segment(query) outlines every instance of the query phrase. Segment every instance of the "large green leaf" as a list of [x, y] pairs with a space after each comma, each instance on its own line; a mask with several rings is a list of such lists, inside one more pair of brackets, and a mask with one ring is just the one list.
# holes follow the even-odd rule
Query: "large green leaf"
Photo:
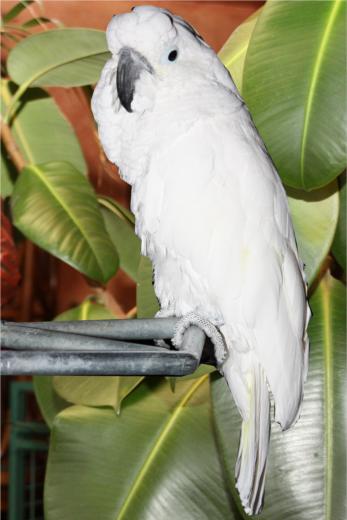
[[242, 92], [242, 85], [244, 64], [250, 39], [261, 10], [261, 8], [254, 13], [244, 22], [239, 26], [235, 30], [228, 39], [219, 52], [218, 56], [229, 71], [239, 91]]
[[232, 513], [224, 484], [210, 422], [208, 376], [177, 384], [176, 393], [172, 393], [167, 382], [147, 380], [127, 399], [119, 418], [110, 410], [73, 406], [57, 416], [53, 428], [47, 468], [45, 492], [45, 510], [47, 520], [101, 519], [126, 520], [156, 520], [164, 518], [171, 520], [212, 519], [221, 520], [238, 518]]
[[[329, 250], [332, 242], [338, 217], [339, 207], [336, 181], [328, 186], [310, 193], [287, 187], [288, 201], [295, 231], [300, 255], [306, 266], [305, 270], [308, 283], [312, 282]], [[234, 31], [221, 50], [219, 56], [232, 75], [239, 89], [242, 90], [242, 82], [244, 63], [251, 36], [262, 9], [261, 8]]]
[[42, 32], [29, 36], [16, 45], [10, 53], [7, 62], [7, 66], [10, 77], [18, 84], [28, 86], [32, 85], [39, 86], [59, 86], [68, 87], [94, 84], [99, 78], [102, 67], [110, 56], [107, 48], [105, 32], [100, 30], [81, 28], [61, 28]]
[[338, 187], [335, 180], [328, 186], [312, 192], [308, 192], [287, 188], [288, 200], [298, 245], [299, 254], [306, 267], [305, 266], [306, 277], [309, 284], [313, 281], [332, 244], [339, 213], [339, 200]]
[[116, 247], [119, 254], [120, 262], [120, 266], [133, 280], [137, 281], [138, 270], [141, 252], [141, 244], [139, 239], [135, 234], [133, 225], [124, 212], [126, 212], [125, 208], [120, 208], [119, 204], [103, 197], [99, 197], [99, 202], [101, 206], [101, 210], [108, 233]]
[[332, 251], [336, 259], [343, 268], [346, 269], [346, 199], [347, 195], [346, 186], [346, 171], [339, 179], [339, 185], [340, 189], [339, 194], [340, 206], [340, 210], [339, 217], [334, 240], [332, 248]]
[[[35, 88], [27, 92], [22, 98], [20, 107], [11, 125], [12, 135], [26, 163], [41, 163], [55, 161], [67, 161], [74, 165], [79, 171], [86, 173], [87, 167], [77, 138], [71, 125], [59, 109], [54, 100], [41, 89]], [[3, 81], [1, 90], [2, 108], [3, 114], [12, 102], [16, 90], [13, 84], [7, 81]]]
[[31, 165], [24, 168], [15, 185], [12, 196], [12, 207], [14, 223], [17, 228], [33, 242], [74, 267], [89, 277], [100, 282], [107, 282], [116, 271], [118, 266], [118, 255], [106, 231], [94, 192], [86, 178], [69, 163], [57, 162], [52, 162], [40, 165]]
[[[48, 426], [51, 428], [55, 417], [61, 410], [71, 405], [71, 401], [63, 399], [56, 391], [53, 385], [53, 376], [33, 376], [35, 395], [40, 408], [40, 410]], [[105, 319], [113, 317], [103, 305], [96, 303], [88, 297], [82, 304], [66, 311], [57, 316], [54, 321], [67, 321], [74, 320], [97, 319]], [[78, 383], [79, 377], [74, 377], [73, 379]]]
[[342, 0], [332, 0], [319, 2], [297, 1], [272, 1], [265, 4], [254, 29], [247, 52], [243, 80], [243, 94], [256, 124], [284, 182], [290, 186], [309, 190], [326, 185], [344, 170], [346, 159], [346, 71], [344, 55], [345, 39], [345, 14], [346, 2]]
[[[53, 376], [33, 376], [35, 395], [42, 414], [48, 426], [51, 428], [55, 415], [60, 411], [71, 404], [58, 395], [53, 386]], [[62, 313], [55, 318], [56, 321], [64, 321], [90, 319], [105, 319], [113, 317], [104, 306], [95, 302], [88, 297], [82, 304]], [[79, 378], [75, 376], [74, 380], [77, 382]]]
[[[71, 403], [93, 406], [111, 406], [118, 414], [123, 399], [128, 396], [133, 389], [143, 380], [143, 377], [93, 376], [55, 376], [53, 379], [53, 386], [56, 393], [65, 400]], [[86, 299], [81, 305], [63, 313], [55, 319], [58, 321], [115, 319], [114, 315], [102, 305], [95, 303], [90, 299]]]
[[[265, 508], [259, 518], [269, 520], [285, 519], [290, 520], [344, 520], [346, 516], [346, 497], [345, 493], [346, 479], [345, 439], [346, 433], [346, 379], [345, 314], [346, 306], [344, 286], [327, 273], [314, 294], [310, 303], [313, 313], [309, 328], [310, 343], [310, 365], [308, 379], [305, 385], [304, 401], [301, 416], [296, 425], [286, 432], [281, 432], [279, 426], [274, 424], [272, 430], [269, 462], [266, 480]], [[212, 398], [217, 437], [222, 452], [226, 473], [231, 486], [234, 486], [234, 472], [239, 436], [240, 418], [224, 380], [216, 377], [212, 385]]]
[[[54, 378], [50, 376], [34, 376], [34, 383], [35, 393], [42, 414], [50, 428], [54, 418], [58, 412], [72, 403], [77, 404], [84, 404], [94, 406], [111, 406], [119, 413], [122, 400], [142, 381], [143, 377], [113, 377], [55, 376]], [[64, 312], [55, 318], [55, 321], [88, 320], [115, 319], [114, 315], [102, 305], [95, 302], [88, 297], [82, 304], [69, 310]]]
[[159, 305], [154, 291], [153, 284], [153, 269], [152, 264], [149, 258], [142, 256], [140, 259], [137, 278], [137, 291], [136, 295], [137, 303], [137, 314], [138, 318], [153, 318], [159, 309]]

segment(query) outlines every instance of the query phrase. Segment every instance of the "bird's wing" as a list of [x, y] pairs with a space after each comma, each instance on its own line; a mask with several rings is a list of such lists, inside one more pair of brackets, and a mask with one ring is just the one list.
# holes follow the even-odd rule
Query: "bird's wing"
[[263, 367], [276, 404], [276, 418], [284, 428], [289, 426], [296, 417], [302, 395], [302, 387], [305, 374], [305, 334], [308, 316], [303, 268], [298, 256], [284, 189], [251, 121], [247, 110], [243, 108], [229, 117], [199, 119], [180, 137], [153, 152], [149, 172], [140, 197], [147, 201], [144, 218], [147, 226], [157, 243], [178, 257], [187, 260], [208, 289], [210, 303], [218, 307], [230, 331], [234, 348], [242, 352], [253, 351]]

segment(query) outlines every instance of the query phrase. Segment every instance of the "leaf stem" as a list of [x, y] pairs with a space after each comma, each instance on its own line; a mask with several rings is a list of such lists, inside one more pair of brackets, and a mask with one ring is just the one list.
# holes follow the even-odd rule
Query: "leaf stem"
[[117, 515], [117, 520], [123, 519], [127, 513], [129, 507], [145, 478], [147, 473], [165, 441], [172, 430], [184, 408], [196, 393], [200, 386], [208, 380], [209, 375], [207, 374], [197, 379], [183, 397], [177, 404], [159, 433], [158, 437], [154, 440], [154, 444], [149, 448], [149, 452], [142, 466], [139, 470], [123, 503]]
[[134, 306], [133, 308], [129, 310], [126, 314], [126, 318], [128, 319], [135, 318], [137, 314], [137, 306]]
[[101, 287], [93, 287], [94, 291], [101, 301], [104, 306], [119, 319], [125, 319], [126, 315], [118, 301], [116, 299], [108, 290]]
[[19, 150], [12, 135], [11, 130], [9, 126], [6, 122], [2, 120], [1, 123], [1, 134], [3, 143], [11, 159], [18, 171], [21, 171], [25, 167], [26, 163]]
[[20, 98], [25, 92], [30, 85], [30, 82], [24, 82], [18, 89], [13, 96], [11, 101], [3, 118], [4, 123], [9, 124], [12, 117], [17, 102]]

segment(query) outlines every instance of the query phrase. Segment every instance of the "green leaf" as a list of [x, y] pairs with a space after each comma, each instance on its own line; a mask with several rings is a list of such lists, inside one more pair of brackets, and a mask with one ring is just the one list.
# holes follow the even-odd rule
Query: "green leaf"
[[91, 320], [116, 319], [114, 315], [103, 305], [96, 302], [91, 298], [86, 298], [81, 304], [66, 311], [65, 311], [57, 316], [54, 321], [68, 321]]
[[113, 276], [118, 267], [118, 255], [106, 231], [94, 192], [86, 178], [69, 163], [57, 162], [52, 162], [40, 165], [32, 165], [24, 168], [15, 185], [12, 197], [12, 208], [14, 224], [22, 233], [39, 246], [71, 265], [90, 278], [99, 282], [105, 283]]
[[250, 39], [256, 23], [258, 19], [261, 9], [259, 9], [249, 17], [241, 25], [237, 27], [228, 39], [219, 52], [218, 55], [221, 60], [230, 73], [239, 91], [242, 92], [242, 84], [244, 64]]
[[111, 197], [105, 196], [99, 196], [98, 199], [99, 203], [103, 206], [119, 216], [125, 218], [128, 222], [130, 224], [134, 227], [135, 223], [135, 218], [132, 212], [117, 201]]
[[[143, 377], [95, 376], [55, 376], [53, 379], [53, 385], [56, 393], [70, 403], [92, 406], [111, 406], [118, 414], [120, 411], [121, 403], [143, 379]], [[90, 299], [86, 299], [81, 305], [63, 313], [55, 319], [58, 321], [115, 319], [114, 315], [102, 305], [95, 303]]]
[[121, 403], [142, 381], [144, 377], [132, 376], [77, 376], [57, 376], [53, 378], [53, 385], [57, 394], [70, 403], [96, 407], [108, 406], [113, 408], [118, 415], [121, 410]]
[[312, 192], [308, 192], [287, 188], [288, 199], [289, 207], [292, 218], [296, 236], [300, 258], [304, 262], [307, 281], [311, 284], [318, 272], [320, 267], [329, 251], [333, 240], [339, 213], [339, 199], [337, 183], [335, 181], [328, 186]]
[[[265, 507], [258, 519], [275, 520], [281, 519], [292, 520], [344, 520], [346, 516], [346, 462], [345, 455], [346, 419], [346, 358], [345, 317], [346, 306], [344, 286], [327, 274], [315, 292], [310, 302], [313, 313], [309, 327], [310, 347], [310, 363], [308, 379], [305, 385], [304, 400], [301, 416], [295, 426], [283, 433], [277, 424], [273, 424], [271, 438], [270, 453], [265, 488]], [[217, 434], [226, 473], [234, 494], [234, 468], [236, 461], [239, 436], [240, 417], [223, 378], [213, 378], [212, 391], [213, 413]]]
[[[300, 256], [306, 266], [305, 271], [309, 285], [313, 281], [330, 248], [336, 225], [338, 213], [338, 197], [336, 191], [336, 183], [334, 182], [325, 188], [309, 193], [287, 187], [288, 200], [299, 249]], [[234, 31], [220, 52], [220, 57], [233, 76], [239, 89], [241, 89], [244, 63], [250, 39], [256, 23], [262, 10], [260, 9]]]
[[[53, 421], [56, 415], [62, 410], [71, 405], [71, 402], [68, 402], [61, 397], [54, 389], [52, 376], [34, 376], [33, 378], [35, 395], [42, 415], [49, 427], [52, 428]], [[86, 319], [91, 315], [95, 316], [95, 319], [102, 319], [108, 313], [104, 306], [93, 302], [88, 298], [80, 305], [62, 313], [56, 317], [54, 321], [64, 321]], [[76, 376], [75, 380], [79, 380]]]
[[147, 257], [141, 256], [137, 276], [137, 291], [136, 295], [137, 303], [137, 318], [153, 318], [159, 309], [159, 305], [153, 287], [153, 270], [151, 260]]
[[289, 186], [311, 190], [328, 184], [344, 170], [346, 161], [346, 71], [344, 55], [346, 3], [342, 0], [332, 0], [328, 2], [286, 1], [267, 2], [263, 8], [253, 32], [247, 53], [243, 78], [243, 94], [256, 125], [283, 180]]
[[50, 430], [52, 427], [53, 421], [56, 415], [61, 411], [70, 406], [70, 403], [61, 398], [56, 392], [53, 387], [52, 380], [54, 379], [50, 376], [34, 376], [33, 380], [35, 396], [42, 416]]
[[[130, 223], [128, 218], [124, 216], [123, 212], [119, 210], [119, 204], [115, 205], [104, 198], [98, 198], [101, 207], [101, 211], [107, 231], [119, 254], [120, 262], [120, 266], [133, 280], [137, 280], [138, 269], [140, 260], [141, 250], [141, 243], [139, 239], [135, 234], [134, 230], [134, 226]], [[124, 207], [122, 209], [126, 211]]]
[[0, 190], [1, 188], [0, 196], [4, 199], [12, 194], [13, 188], [14, 183], [16, 175], [16, 171], [13, 165], [7, 156], [5, 148], [2, 145], [1, 150], [1, 157], [0, 180]]
[[232, 513], [224, 485], [210, 421], [208, 377], [201, 378], [177, 384], [175, 393], [171, 392], [168, 382], [147, 380], [131, 394], [124, 406], [121, 416], [117, 417], [111, 410], [73, 406], [57, 416], [53, 428], [47, 468], [45, 491], [45, 511], [47, 520], [76, 519], [92, 520], [96, 518], [124, 520], [154, 520], [164, 518], [169, 520], [201, 518], [220, 520], [239, 518]]
[[332, 247], [332, 251], [336, 259], [341, 266], [345, 271], [346, 267], [346, 199], [347, 195], [346, 186], [346, 171], [339, 179], [339, 185], [340, 189], [339, 193], [340, 209], [339, 217], [334, 240]]
[[347, 432], [346, 409], [347, 382], [346, 373], [346, 330], [345, 326], [346, 310], [346, 295], [345, 286], [327, 273], [311, 300], [312, 311], [315, 317], [312, 321], [308, 331], [311, 341], [311, 373], [315, 370], [320, 371], [322, 386], [321, 402], [323, 402], [323, 416], [320, 422], [324, 442], [323, 457], [321, 462], [324, 478], [324, 503], [325, 517], [344, 520], [347, 514], [346, 477], [345, 441]]
[[34, 0], [22, 0], [16, 4], [6, 13], [2, 16], [2, 21], [5, 25], [7, 23], [16, 17], [24, 10], [25, 10], [28, 5], [32, 4]]
[[77, 28], [58, 28], [32, 35], [26, 38], [13, 48], [8, 58], [7, 65], [9, 74], [15, 83], [27, 86], [56, 86], [67, 87], [87, 85], [96, 83], [99, 78], [102, 68], [110, 55], [107, 48], [105, 32], [93, 29]]
[[[41, 163], [55, 161], [67, 161], [74, 165], [79, 171], [86, 173], [87, 167], [77, 138], [71, 125], [59, 109], [54, 100], [41, 89], [35, 88], [27, 92], [22, 99], [21, 106], [12, 123], [11, 128], [14, 139], [25, 161], [29, 163]], [[2, 103], [2, 113], [11, 104], [15, 91], [14, 85], [4, 80], [1, 91]]]
[[[72, 403], [77, 404], [83, 404], [93, 406], [112, 406], [119, 414], [122, 400], [126, 398], [135, 387], [142, 381], [143, 377], [95, 377], [57, 376], [53, 377], [49, 376], [34, 376], [34, 387], [37, 400], [43, 417], [50, 428], [51, 428], [55, 415]], [[114, 319], [114, 315], [102, 305], [94, 302], [92, 299], [88, 298], [80, 305], [62, 313], [54, 319], [56, 321]]]
[[[186, 375], [179, 378], [179, 381], [182, 381], [191, 379], [195, 379], [201, 377], [206, 374], [210, 374], [216, 371], [217, 370], [215, 366], [208, 365], [204, 364], [200, 364], [196, 371], [191, 374]], [[173, 379], [177, 380], [177, 377]]]

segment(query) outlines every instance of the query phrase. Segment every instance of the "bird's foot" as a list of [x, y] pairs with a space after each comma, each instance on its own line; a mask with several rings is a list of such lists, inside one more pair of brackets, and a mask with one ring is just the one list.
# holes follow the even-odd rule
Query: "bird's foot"
[[194, 325], [203, 330], [205, 334], [209, 337], [214, 347], [215, 357], [217, 362], [217, 366], [220, 367], [226, 359], [227, 351], [225, 343], [222, 335], [216, 326], [206, 319], [199, 315], [193, 312], [191, 312], [180, 319], [175, 328], [175, 333], [171, 343], [179, 350], [182, 343], [184, 333], [189, 326]]

